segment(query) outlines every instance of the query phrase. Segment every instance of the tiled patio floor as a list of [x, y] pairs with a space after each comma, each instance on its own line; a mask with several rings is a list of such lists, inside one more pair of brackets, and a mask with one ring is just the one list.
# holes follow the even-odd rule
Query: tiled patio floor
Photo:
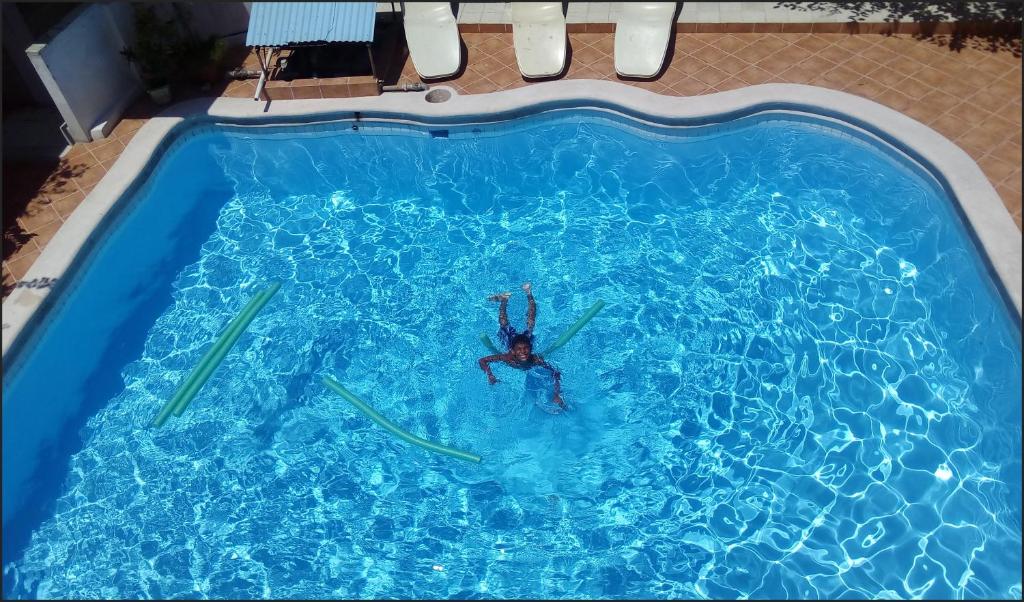
[[[771, 33], [685, 33], [674, 36], [668, 68], [653, 82], [623, 81], [662, 94], [685, 96], [707, 94], [760, 83], [802, 83], [838, 89], [865, 97], [901, 111], [942, 133], [968, 152], [982, 168], [1021, 228], [1021, 61], [1019, 49], [992, 51], [974, 46], [951, 52], [946, 37], [919, 40], [907, 35]], [[4, 165], [4, 212], [11, 211], [12, 197], [23, 199], [12, 204], [21, 209], [14, 241], [5, 223], [3, 289], [5, 297], [67, 218], [108, 170], [134, 134], [158, 108], [140, 100], [107, 140], [76, 146], [57, 166]], [[444, 83], [465, 94], [483, 93], [529, 85], [518, 73], [511, 33], [462, 33], [469, 57], [463, 73]], [[571, 55], [565, 79], [617, 79], [613, 59], [614, 34], [608, 33], [569, 33]], [[221, 85], [222, 96], [252, 97], [252, 81]], [[400, 83], [419, 81], [410, 61], [406, 59]], [[16, 190], [18, 181], [44, 182], [29, 190]], [[33, 179], [23, 177], [34, 169], [50, 170]]]

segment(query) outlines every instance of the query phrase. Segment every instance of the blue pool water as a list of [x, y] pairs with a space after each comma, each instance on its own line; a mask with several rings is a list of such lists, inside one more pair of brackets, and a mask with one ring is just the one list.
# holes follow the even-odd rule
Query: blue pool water
[[[857, 137], [780, 114], [752, 117], [715, 130], [653, 128], [590, 111], [573, 111], [441, 133], [413, 127], [220, 128], [199, 129], [178, 143], [107, 234], [4, 381], [4, 591], [7, 597], [679, 598], [700, 597], [1021, 597], [1021, 345], [1017, 325], [944, 194], [923, 172]], [[569, 414], [547, 414], [545, 381], [499, 365], [493, 388], [476, 365], [481, 330], [497, 341], [496, 307], [486, 295], [511, 289], [511, 322], [523, 327], [525, 280], [532, 280], [539, 305], [536, 340], [544, 348], [598, 298], [609, 304], [568, 345], [548, 358], [561, 369]], [[185, 413], [158, 430], [147, 425], [225, 325], [254, 294], [273, 280], [284, 283]], [[428, 453], [389, 436], [320, 382], [328, 374], [414, 434], [484, 456], [480, 465]]]

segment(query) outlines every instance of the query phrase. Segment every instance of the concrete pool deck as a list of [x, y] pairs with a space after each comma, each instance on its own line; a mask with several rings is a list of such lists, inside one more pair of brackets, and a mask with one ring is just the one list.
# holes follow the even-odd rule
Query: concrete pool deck
[[719, 116], [755, 112], [768, 105], [848, 120], [862, 130], [893, 143], [942, 176], [958, 202], [1019, 315], [1021, 311], [1021, 260], [1020, 233], [989, 179], [968, 154], [939, 133], [900, 112], [855, 95], [819, 87], [796, 84], [767, 84], [743, 87], [717, 94], [684, 98], [662, 95], [614, 82], [587, 79], [549, 82], [490, 94], [460, 94], [449, 86], [450, 97], [442, 102], [427, 101], [428, 91], [342, 99], [313, 99], [255, 103], [247, 99], [197, 99], [175, 105], [140, 128], [111, 169], [67, 221], [28, 271], [27, 280], [45, 285], [19, 287], [4, 301], [3, 350], [5, 354], [68, 268], [96, 227], [164, 146], [169, 134], [181, 125], [219, 120], [252, 123], [267, 121], [298, 124], [319, 120], [351, 119], [357, 111], [370, 120], [382, 115], [399, 122], [465, 123], [495, 121], [494, 114], [533, 113], [536, 106], [591, 106], [598, 102], [659, 121], [681, 119], [725, 123], [733, 118]]

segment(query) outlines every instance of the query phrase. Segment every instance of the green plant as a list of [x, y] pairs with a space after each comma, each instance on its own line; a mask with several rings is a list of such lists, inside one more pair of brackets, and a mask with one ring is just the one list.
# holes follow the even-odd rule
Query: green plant
[[227, 44], [223, 38], [216, 38], [211, 45], [209, 59], [218, 64], [222, 61], [226, 53], [227, 48]]
[[181, 45], [181, 35], [174, 19], [164, 20], [158, 16], [152, 6], [133, 3], [135, 32], [135, 42], [120, 52], [128, 61], [137, 65], [138, 71], [147, 89], [153, 89], [168, 84], [175, 73], [177, 68], [176, 57]]

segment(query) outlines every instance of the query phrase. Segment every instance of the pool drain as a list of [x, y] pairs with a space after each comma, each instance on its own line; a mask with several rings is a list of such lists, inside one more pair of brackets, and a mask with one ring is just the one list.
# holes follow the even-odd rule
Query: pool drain
[[450, 90], [446, 88], [435, 88], [426, 94], [425, 98], [427, 102], [434, 103], [439, 103], [448, 101], [453, 96]]

